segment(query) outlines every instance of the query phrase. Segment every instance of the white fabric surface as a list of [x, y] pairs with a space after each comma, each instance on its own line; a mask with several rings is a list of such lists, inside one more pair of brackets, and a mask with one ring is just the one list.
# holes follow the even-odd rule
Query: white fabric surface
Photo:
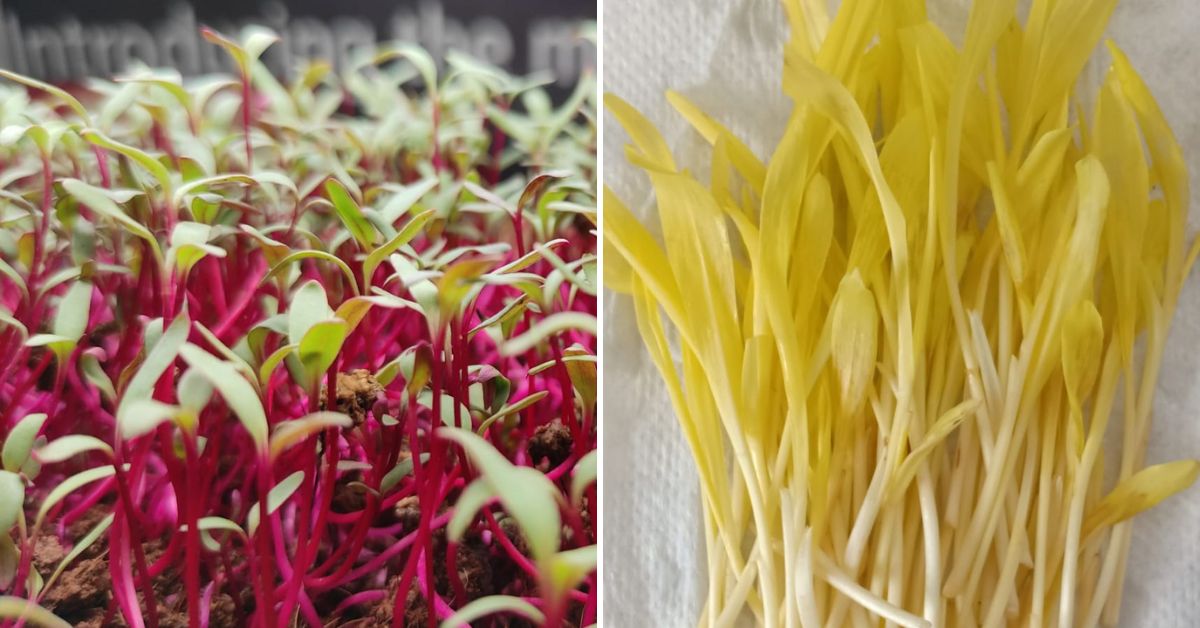
[[[606, 292], [604, 302], [604, 388], [603, 490], [605, 627], [693, 627], [704, 596], [702, 519], [694, 467], [658, 375], [638, 338], [631, 302]], [[791, 105], [780, 93], [778, 79], [786, 22], [776, 0], [603, 0], [604, 89], [623, 97], [659, 126], [683, 163], [701, 173], [710, 153], [663, 99], [664, 89], [679, 90], [732, 128], [759, 156], [769, 155]], [[1111, 21], [1109, 35], [1126, 51], [1157, 97], [1187, 153], [1192, 182], [1192, 228], [1200, 216], [1200, 46], [1194, 36], [1200, 29], [1200, 4], [1194, 0], [1123, 0]], [[1124, 592], [1122, 627], [1185, 628], [1200, 626], [1200, 485], [1138, 518]], [[1181, 299], [1161, 375], [1147, 464], [1200, 456], [1200, 280], [1193, 275]], [[604, 118], [604, 181], [645, 218], [650, 187], [643, 174], [624, 160], [622, 147], [628, 139], [610, 115]], [[934, 18], [946, 27], [964, 22], [965, 0], [930, 2]]]

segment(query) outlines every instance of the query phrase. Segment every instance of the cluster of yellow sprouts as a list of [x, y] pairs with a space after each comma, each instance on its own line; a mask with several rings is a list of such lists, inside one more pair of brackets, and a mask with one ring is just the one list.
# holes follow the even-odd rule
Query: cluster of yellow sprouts
[[[711, 175], [705, 184], [677, 166], [666, 143], [648, 121], [616, 96], [605, 103], [632, 139], [625, 156], [651, 178], [663, 237], [660, 244], [610, 190], [605, 195], [606, 278], [610, 288], [632, 295], [641, 335], [661, 374], [698, 467], [706, 520], [708, 595], [700, 625], [724, 627], [750, 615], [762, 626], [1087, 626], [1116, 623], [1133, 516], [1192, 483], [1200, 467], [1194, 460], [1146, 467], [1144, 457], [1163, 347], [1179, 293], [1196, 252], [1185, 241], [1189, 186], [1180, 148], [1148, 89], [1115, 45], [1098, 94], [1075, 85], [1101, 39], [1116, 0], [1033, 0], [1022, 20], [1015, 0], [977, 0], [959, 46], [928, 19], [924, 0], [845, 0], [831, 18], [823, 0], [785, 0], [791, 29], [781, 84], [795, 105], [785, 132], [766, 164], [724, 127], [675, 93], [667, 97], [713, 149]], [[1118, 472], [1104, 479], [1105, 457]]]

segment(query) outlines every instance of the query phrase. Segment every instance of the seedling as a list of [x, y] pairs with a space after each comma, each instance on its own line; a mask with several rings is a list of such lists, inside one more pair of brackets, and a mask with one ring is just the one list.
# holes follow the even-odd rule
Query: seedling
[[[549, 109], [543, 85], [454, 55], [441, 70], [425, 52], [409, 45], [386, 48], [340, 77], [314, 62], [286, 86], [266, 72], [259, 58], [277, 37], [256, 27], [236, 38], [203, 31], [235, 60], [238, 76], [185, 79], [169, 71], [142, 68], [72, 93], [5, 71], [0, 89], [0, 355], [0, 442], [0, 625], [106, 623], [120, 616], [129, 626], [322, 626], [364, 617], [395, 626], [458, 626], [506, 615], [559, 624], [590, 625], [596, 620], [595, 534], [595, 81], [584, 75], [573, 98]], [[94, 565], [103, 564], [105, 586], [92, 598], [62, 602]]]

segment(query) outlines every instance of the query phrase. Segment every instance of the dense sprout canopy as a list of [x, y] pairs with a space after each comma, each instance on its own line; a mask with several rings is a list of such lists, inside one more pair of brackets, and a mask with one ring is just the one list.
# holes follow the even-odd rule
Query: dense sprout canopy
[[595, 621], [595, 470], [596, 144], [594, 78], [586, 73], [568, 96], [555, 103], [538, 77], [522, 78], [454, 54], [440, 64], [411, 44], [386, 46], [340, 75], [314, 62], [284, 85], [258, 59], [277, 38], [268, 29], [250, 28], [236, 36], [203, 32], [234, 59], [237, 74], [184, 79], [170, 70], [143, 68], [69, 92], [0, 70], [0, 95], [0, 436], [4, 454], [0, 482], [0, 621], [21, 616], [46, 624], [102, 625], [119, 615], [130, 626], [324, 624], [367, 618], [394, 625], [456, 625], [469, 621]]

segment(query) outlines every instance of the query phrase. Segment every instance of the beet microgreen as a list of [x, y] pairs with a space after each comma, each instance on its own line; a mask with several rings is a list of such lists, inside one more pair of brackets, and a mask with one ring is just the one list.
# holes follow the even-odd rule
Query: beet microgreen
[[[407, 45], [386, 48], [339, 77], [315, 63], [284, 86], [258, 60], [277, 37], [256, 27], [235, 39], [205, 29], [203, 36], [232, 55], [239, 76], [183, 79], [171, 71], [144, 68], [70, 92], [7, 72], [0, 86], [0, 353], [9, 358], [0, 365], [0, 625], [123, 621], [129, 625], [322, 625], [365, 617], [396, 626], [455, 626], [510, 617], [587, 626], [595, 622], [595, 141], [593, 81], [586, 75], [570, 99], [555, 108], [540, 85], [454, 55], [443, 74], [428, 53]], [[101, 563], [107, 589], [87, 605], [62, 605], [63, 592]], [[50, 538], [71, 548], [52, 560], [40, 550]]]

